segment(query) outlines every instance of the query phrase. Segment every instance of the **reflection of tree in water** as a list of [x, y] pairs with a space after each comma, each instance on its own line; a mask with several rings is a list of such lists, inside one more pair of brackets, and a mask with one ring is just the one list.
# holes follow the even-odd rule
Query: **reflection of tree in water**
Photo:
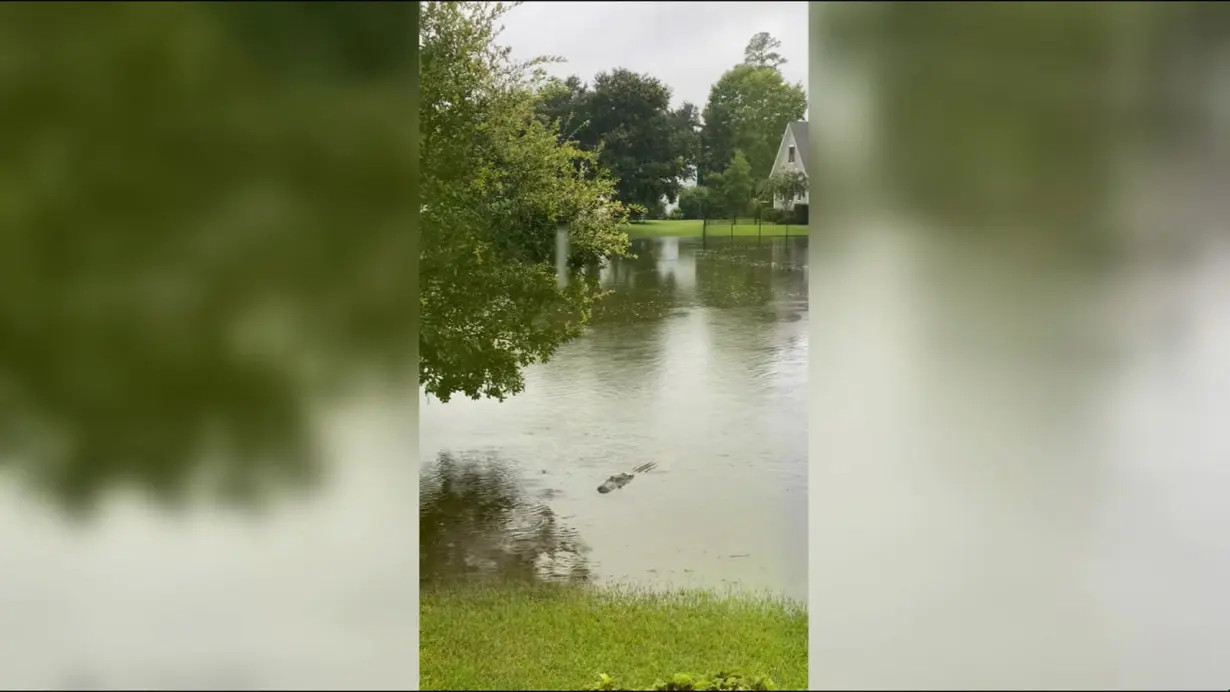
[[806, 300], [806, 276], [803, 270], [806, 260], [806, 239], [788, 242], [770, 241], [757, 244], [753, 238], [751, 242], [735, 242], [717, 243], [697, 253], [696, 268], [698, 291], [703, 305], [720, 308], [764, 306], [778, 299]]
[[442, 583], [452, 580], [472, 578], [491, 578], [505, 580], [560, 580], [583, 581], [589, 578], [586, 548], [573, 530], [564, 526], [549, 506], [527, 499], [525, 486], [517, 479], [517, 469], [501, 459], [441, 453], [435, 463], [425, 468], [420, 483], [420, 576], [423, 583]]
[[409, 11], [297, 3], [277, 9], [277, 23], [249, 21], [268, 10], [190, 4], [82, 6], [70, 13], [32, 4], [7, 4], [0, 8], [0, 42], [8, 68], [0, 77], [0, 128], [13, 134], [0, 149], [0, 464], [19, 472], [59, 502], [73, 509], [88, 509], [104, 491], [121, 484], [138, 485], [164, 501], [182, 500], [195, 480], [211, 480], [231, 498], [253, 499], [275, 482], [313, 476], [305, 404], [308, 383], [345, 380], [358, 367], [396, 372], [415, 340], [405, 297], [413, 294], [411, 221], [415, 212], [405, 193], [413, 163], [404, 113], [414, 110], [402, 81], [413, 64], [397, 49], [416, 17]]
[[608, 265], [605, 286], [610, 291], [595, 307], [592, 319], [593, 324], [651, 321], [669, 316], [680, 308], [676, 278], [672, 275], [662, 277], [657, 270], [659, 248], [651, 240], [634, 240], [631, 248], [636, 257], [616, 259]]

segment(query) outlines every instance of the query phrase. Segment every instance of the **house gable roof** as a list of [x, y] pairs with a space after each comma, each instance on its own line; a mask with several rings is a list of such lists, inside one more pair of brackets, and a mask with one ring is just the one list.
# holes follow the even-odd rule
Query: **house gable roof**
[[788, 130], [796, 144], [796, 154], [804, 172], [808, 173], [808, 161], [810, 148], [809, 143], [809, 131], [807, 121], [795, 121], [788, 124]]

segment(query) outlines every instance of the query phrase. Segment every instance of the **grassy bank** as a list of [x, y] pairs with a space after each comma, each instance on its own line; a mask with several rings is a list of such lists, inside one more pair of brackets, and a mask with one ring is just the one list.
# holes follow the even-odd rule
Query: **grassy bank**
[[684, 591], [665, 594], [546, 585], [490, 586], [469, 585], [447, 588], [423, 588], [421, 593], [420, 648], [421, 689], [580, 689], [594, 683], [601, 672], [612, 675], [620, 684], [640, 689], [676, 673], [714, 673], [727, 668], [771, 677], [781, 689], [807, 689], [807, 613], [802, 605], [770, 598], [731, 596], [699, 591]]
[[[704, 223], [700, 220], [651, 220], [643, 223], [626, 225], [624, 229], [630, 237], [662, 237], [666, 236], [689, 237], [701, 237]], [[784, 226], [765, 225], [759, 229], [754, 223], [741, 223], [733, 226], [733, 234], [737, 236], [756, 236], [760, 234], [767, 236], [780, 236], [788, 234], [792, 236], [807, 234], [808, 228], [802, 225]], [[731, 227], [728, 222], [715, 225], [710, 221], [709, 235], [727, 236], [731, 235]]]

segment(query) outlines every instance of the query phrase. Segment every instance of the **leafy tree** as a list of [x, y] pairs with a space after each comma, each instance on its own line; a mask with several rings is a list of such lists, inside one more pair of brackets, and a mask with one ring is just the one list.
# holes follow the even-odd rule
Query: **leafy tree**
[[765, 67], [777, 69], [788, 61], [775, 50], [781, 46], [781, 41], [773, 37], [767, 32], [759, 32], [752, 37], [745, 49], [745, 57], [744, 64], [760, 67]]
[[766, 179], [761, 187], [763, 198], [770, 203], [779, 201], [789, 204], [809, 191], [809, 184], [808, 177], [800, 171], [790, 170], [777, 172]]
[[[669, 130], [672, 138], [671, 150], [681, 157], [684, 165], [680, 181], [695, 178], [701, 152], [702, 115], [699, 108], [689, 102], [685, 102], [672, 112], [672, 122]], [[669, 198], [674, 202], [682, 188], [682, 184], [674, 188], [675, 194]]]
[[686, 103], [676, 109], [670, 109], [671, 89], [655, 78], [620, 68], [598, 74], [591, 85], [585, 85], [576, 77], [548, 82], [541, 90], [537, 110], [547, 120], [557, 124], [562, 139], [576, 141], [584, 150], [597, 152], [599, 161], [616, 180], [616, 196], [622, 202], [640, 204], [651, 210], [662, 206], [662, 199], [675, 200], [683, 182], [693, 175], [699, 150], [699, 113], [694, 105]]
[[807, 100], [803, 84], [788, 84], [764, 51], [777, 45], [772, 37], [757, 35], [749, 44], [747, 51], [750, 60], [766, 60], [765, 65], [758, 62], [740, 64], [725, 73], [713, 86], [703, 113], [704, 125], [701, 136], [702, 150], [699, 162], [699, 181], [705, 183], [708, 175], [721, 171], [728, 165], [736, 150], [743, 150], [755, 178], [762, 179], [769, 175], [784, 131], [788, 123], [801, 120], [806, 112]]
[[614, 200], [615, 182], [600, 170], [595, 156], [564, 140], [539, 117], [538, 104], [544, 81], [533, 69], [540, 61], [514, 62], [504, 48], [494, 47], [498, 21], [508, 8], [500, 3], [423, 2], [420, 81], [422, 228], [420, 263], [420, 378], [425, 391], [446, 402], [453, 394], [502, 398], [523, 389], [522, 367], [548, 358], [580, 332], [599, 293], [593, 280], [577, 280], [560, 289], [551, 263], [557, 230], [562, 224], [571, 227], [570, 265], [576, 269], [625, 252], [629, 241], [620, 228], [625, 218], [622, 206]]
[[709, 188], [702, 186], [691, 186], [683, 189], [678, 198], [679, 209], [684, 219], [700, 219], [704, 218], [706, 206], [709, 202], [710, 192]]
[[638, 203], [632, 203], [627, 206], [630, 224], [644, 223], [651, 211], [644, 206]]
[[747, 158], [737, 149], [728, 167], [721, 173], [711, 177], [711, 187], [715, 201], [724, 212], [732, 217], [736, 217], [747, 212], [754, 197], [756, 186]]
[[557, 124], [562, 139], [577, 141], [583, 144], [595, 144], [596, 140], [591, 143], [588, 128], [587, 114], [584, 110], [584, 100], [589, 94], [588, 86], [576, 76], [570, 76], [565, 79], [551, 78], [539, 89], [539, 100], [536, 107], [537, 111], [547, 122]]

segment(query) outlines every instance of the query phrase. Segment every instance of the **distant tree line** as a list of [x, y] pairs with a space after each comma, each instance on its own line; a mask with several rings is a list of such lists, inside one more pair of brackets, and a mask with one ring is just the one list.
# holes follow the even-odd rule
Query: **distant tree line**
[[663, 218], [667, 204], [679, 203], [677, 214], [684, 218], [701, 218], [707, 205], [725, 214], [748, 212], [756, 198], [770, 195], [768, 177], [786, 124], [804, 118], [807, 97], [802, 85], [787, 83], [779, 69], [787, 61], [777, 51], [781, 42], [766, 33], [758, 33], [747, 44], [744, 61], [728, 70], [712, 87], [703, 112], [689, 102], [671, 108], [671, 89], [657, 78], [618, 67], [598, 74], [588, 84], [577, 76], [551, 80], [541, 89], [538, 113], [559, 130], [559, 137], [597, 155], [598, 162], [616, 181], [616, 199], [651, 218]]

